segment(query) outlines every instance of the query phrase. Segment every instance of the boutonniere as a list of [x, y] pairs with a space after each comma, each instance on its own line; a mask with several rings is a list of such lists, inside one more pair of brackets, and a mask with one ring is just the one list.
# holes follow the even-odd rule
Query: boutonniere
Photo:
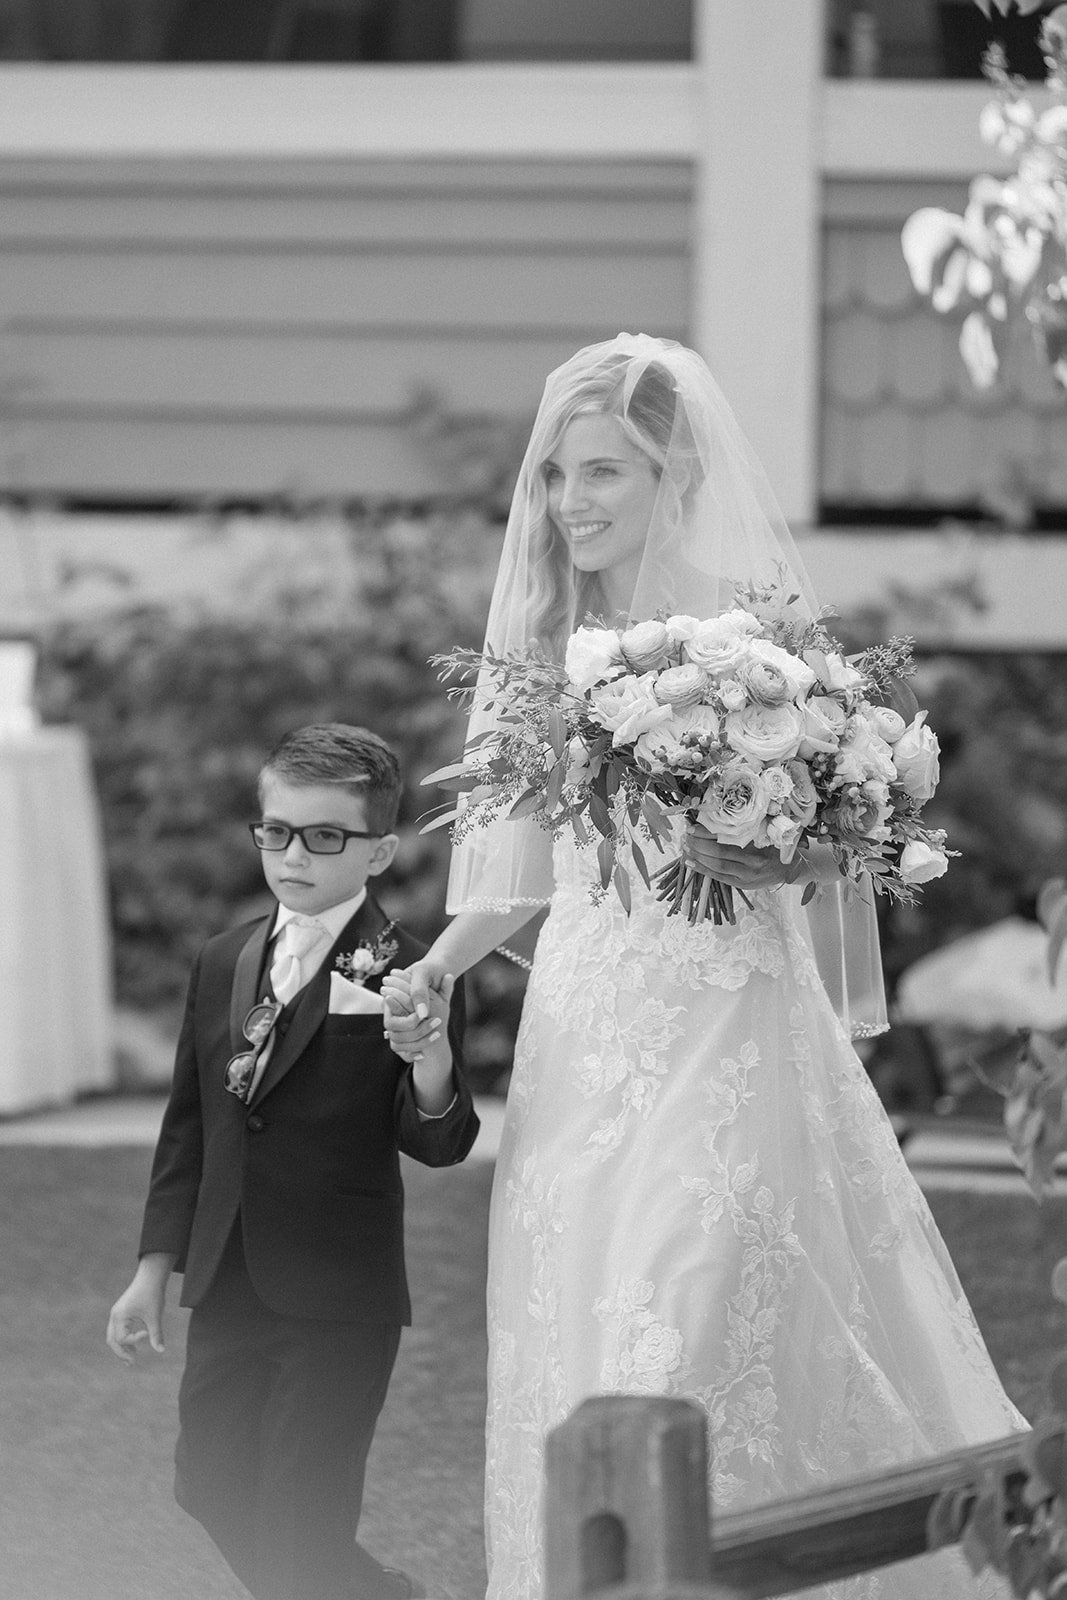
[[345, 979], [356, 984], [363, 984], [371, 977], [385, 971], [398, 952], [399, 944], [397, 940], [389, 937], [396, 924], [394, 919], [384, 927], [373, 942], [361, 939], [350, 953], [341, 953], [336, 957], [335, 967]]

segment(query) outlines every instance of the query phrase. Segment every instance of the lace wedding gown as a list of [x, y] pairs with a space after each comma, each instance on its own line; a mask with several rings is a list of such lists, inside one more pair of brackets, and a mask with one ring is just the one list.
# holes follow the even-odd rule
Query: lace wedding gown
[[[495, 1179], [490, 1228], [488, 1318], [490, 1348], [486, 1507], [491, 1600], [537, 1600], [542, 1592], [541, 1508], [544, 1435], [586, 1396], [608, 1391], [693, 1397], [710, 1415], [712, 1504], [733, 1509], [1004, 1434], [1025, 1424], [1002, 1389], [947, 1252], [872, 1086], [826, 996], [786, 895], [761, 891], [732, 928], [672, 919], [638, 881], [629, 919], [612, 890], [595, 905], [596, 855], [563, 838], [555, 846], [556, 891], [531, 974]], [[839, 1600], [952, 1600], [1003, 1589], [977, 1586], [955, 1550], [809, 1593]]]

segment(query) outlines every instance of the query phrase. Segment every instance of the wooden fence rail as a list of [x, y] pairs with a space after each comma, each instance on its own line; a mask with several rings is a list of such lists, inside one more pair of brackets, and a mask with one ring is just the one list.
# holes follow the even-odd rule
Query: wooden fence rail
[[987, 1469], [1002, 1475], [1010, 1489], [1021, 1484], [1020, 1434], [715, 1519], [711, 1533], [707, 1489], [706, 1416], [688, 1401], [608, 1395], [585, 1401], [548, 1437], [546, 1459], [546, 1600], [764, 1600], [873, 1569], [926, 1552], [926, 1514], [941, 1491], [966, 1487]]

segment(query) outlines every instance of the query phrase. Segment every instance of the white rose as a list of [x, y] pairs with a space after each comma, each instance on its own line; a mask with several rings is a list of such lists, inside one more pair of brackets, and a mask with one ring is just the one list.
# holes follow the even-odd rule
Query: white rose
[[763, 772], [763, 777], [771, 800], [779, 805], [792, 795], [794, 788], [794, 783], [789, 771], [786, 767], [779, 765], [773, 765], [765, 768]]
[[748, 697], [742, 684], [736, 678], [728, 677], [720, 681], [717, 686], [718, 697], [727, 711], [739, 710], [748, 703]]
[[616, 747], [635, 739], [640, 734], [670, 719], [673, 710], [668, 706], [662, 706], [655, 700], [653, 692], [654, 675], [648, 673], [639, 679], [631, 675], [626, 675], [594, 690], [590, 698], [598, 721], [613, 733], [612, 744]]
[[843, 749], [849, 752], [863, 764], [865, 777], [878, 779], [887, 783], [897, 775], [892, 748], [877, 734], [872, 720], [867, 713], [871, 709], [865, 705], [848, 718], [842, 741]]
[[944, 874], [948, 867], [948, 858], [945, 852], [919, 840], [910, 840], [904, 848], [899, 865], [901, 877], [905, 883], [915, 885], [923, 883]]
[[911, 798], [919, 802], [929, 800], [934, 793], [939, 779], [939, 746], [935, 733], [924, 725], [927, 712], [920, 711], [901, 735], [892, 749], [892, 756], [899, 782]]
[[789, 703], [770, 707], [755, 704], [727, 714], [725, 726], [726, 742], [739, 753], [762, 762], [776, 762], [796, 756], [804, 731], [804, 715], [796, 705]]
[[732, 610], [712, 619], [701, 622], [690, 638], [684, 642], [684, 653], [690, 661], [717, 675], [729, 674], [746, 657], [753, 634], [759, 634], [761, 626], [757, 619], [740, 610]]
[[701, 625], [700, 619], [686, 614], [678, 614], [667, 618], [665, 624], [672, 646], [676, 647], [684, 643], [694, 635]]
[[349, 981], [360, 983], [372, 974], [375, 964], [375, 959], [372, 951], [367, 948], [359, 947], [351, 952], [348, 963]]
[[778, 850], [780, 861], [787, 865], [792, 861], [802, 835], [801, 825], [796, 821], [780, 814], [770, 818], [767, 823], [766, 832], [768, 844]]
[[755, 638], [750, 641], [748, 654], [750, 659], [754, 658], [776, 668], [788, 685], [792, 698], [799, 699], [815, 684], [815, 674], [811, 667], [797, 656], [765, 639]]
[[825, 652], [810, 650], [805, 653], [805, 660], [814, 671], [821, 684], [828, 690], [851, 692], [858, 688], [863, 680], [862, 672], [849, 665], [837, 651]]
[[683, 743], [687, 735], [699, 734], [709, 741], [716, 739], [719, 731], [719, 718], [711, 707], [699, 705], [672, 714], [669, 720], [637, 737], [634, 748], [635, 756], [653, 771], [697, 769], [703, 764], [699, 751], [694, 744]]
[[726, 765], [718, 777], [708, 788], [698, 814], [698, 821], [720, 842], [742, 847], [751, 843], [764, 844], [766, 839], [765, 827], [768, 809], [769, 797], [760, 772], [744, 761], [735, 759]]
[[671, 640], [665, 625], [657, 621], [646, 621], [637, 624], [621, 634], [619, 641], [621, 651], [627, 665], [636, 673], [642, 673], [665, 665], [671, 644]]
[[801, 706], [803, 717], [803, 731], [798, 753], [805, 761], [817, 753], [832, 753], [838, 749], [845, 722], [843, 710], [837, 702], [821, 696], [813, 696]]
[[566, 753], [568, 762], [564, 783], [569, 787], [577, 786], [585, 781], [591, 770], [588, 748], [580, 737], [576, 736], [570, 740]]
[[595, 684], [618, 674], [624, 666], [619, 637], [617, 631], [580, 627], [568, 640], [565, 656], [565, 669], [571, 682], [581, 694]]

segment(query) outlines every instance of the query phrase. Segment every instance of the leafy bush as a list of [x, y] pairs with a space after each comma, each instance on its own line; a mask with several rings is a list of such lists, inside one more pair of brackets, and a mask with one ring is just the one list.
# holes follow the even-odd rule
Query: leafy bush
[[[44, 641], [38, 699], [47, 720], [78, 723], [89, 736], [104, 824], [115, 940], [117, 998], [129, 1007], [177, 1015], [192, 957], [205, 937], [269, 906], [259, 862], [244, 825], [256, 814], [255, 781], [264, 756], [283, 733], [306, 722], [340, 720], [371, 726], [397, 749], [407, 778], [400, 819], [402, 847], [381, 892], [389, 910], [423, 938], [431, 939], [442, 923], [449, 842], [443, 832], [421, 837], [417, 819], [442, 797], [418, 786], [422, 775], [456, 757], [465, 725], [426, 663], [430, 654], [459, 642], [480, 643], [500, 535], [478, 518], [440, 517], [415, 526], [399, 521], [362, 521], [348, 532], [346, 566], [321, 573], [309, 555], [305, 571], [283, 562], [275, 584], [262, 585], [247, 611], [238, 603], [251, 592], [246, 574], [238, 574], [235, 593], [194, 611], [146, 603], [61, 621]], [[470, 1050], [475, 1076], [483, 1088], [506, 1069], [524, 980], [518, 968], [498, 957], [469, 984], [472, 1019]]]
[[[309, 721], [342, 720], [368, 724], [396, 746], [408, 779], [401, 812], [402, 849], [381, 891], [389, 909], [425, 939], [442, 923], [448, 846], [444, 831], [421, 837], [417, 819], [444, 797], [419, 786], [421, 775], [458, 758], [465, 724], [426, 664], [433, 652], [480, 642], [499, 546], [499, 527], [473, 511], [406, 520], [365, 518], [329, 529], [295, 518], [265, 534], [251, 565], [237, 567], [230, 590], [197, 607], [142, 603], [68, 616], [44, 639], [39, 699], [48, 720], [78, 723], [90, 738], [106, 834], [120, 1002], [132, 1008], [177, 1015], [191, 959], [204, 937], [269, 905], [244, 823], [255, 813], [255, 780], [264, 755], [283, 732]], [[906, 965], [946, 941], [1015, 913], [1031, 914], [1038, 885], [1064, 870], [1067, 811], [1067, 691], [1061, 657], [1038, 655], [946, 655], [926, 656], [914, 685], [943, 744], [942, 783], [928, 814], [963, 854], [914, 907], [883, 906], [883, 950], [890, 986]], [[494, 956], [471, 974], [469, 1054], [476, 1083], [485, 1088], [507, 1071], [525, 976], [507, 960]], [[877, 618], [854, 619], [856, 648], [884, 635]]]

